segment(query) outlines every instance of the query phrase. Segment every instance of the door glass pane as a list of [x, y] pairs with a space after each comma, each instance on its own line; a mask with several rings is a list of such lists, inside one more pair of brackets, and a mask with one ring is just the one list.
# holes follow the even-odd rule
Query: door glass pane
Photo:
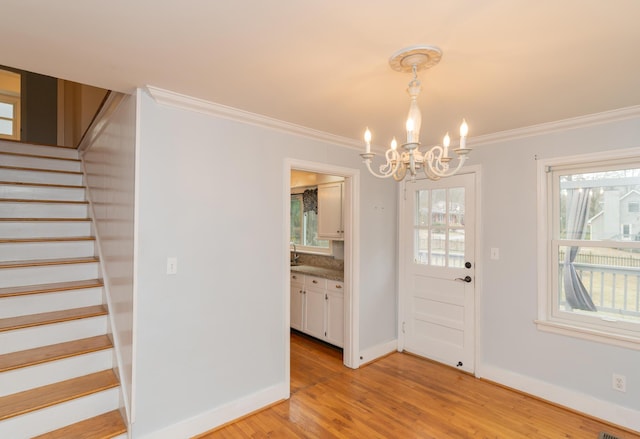
[[461, 268], [464, 266], [465, 258], [464, 249], [465, 251], [465, 232], [464, 228], [451, 228], [449, 231], [449, 247], [448, 256], [449, 254], [448, 266], [451, 267]]
[[429, 264], [428, 257], [429, 231], [430, 230], [424, 229], [419, 229], [415, 231], [415, 239], [416, 241], [414, 246], [415, 250], [414, 258], [414, 262], [418, 264]]
[[446, 260], [445, 256], [446, 252], [446, 228], [433, 228], [432, 231], [431, 238], [430, 261], [430, 265], [435, 266], [446, 266]]
[[431, 215], [432, 213], [431, 223], [432, 227], [442, 226], [446, 226], [446, 190], [444, 189], [431, 190], [432, 197], [431, 206]]
[[464, 188], [461, 187], [457, 188], [453, 188], [449, 189], [449, 226], [464, 226], [464, 221], [465, 197]]
[[416, 192], [416, 204], [417, 208], [416, 215], [416, 225], [423, 226], [429, 226], [429, 190], [422, 190]]

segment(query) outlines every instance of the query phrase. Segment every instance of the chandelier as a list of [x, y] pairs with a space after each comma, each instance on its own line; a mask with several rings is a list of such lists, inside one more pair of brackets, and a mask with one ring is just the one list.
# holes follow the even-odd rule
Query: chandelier
[[413, 74], [413, 79], [409, 82], [407, 90], [410, 97], [410, 105], [406, 125], [406, 143], [401, 145], [402, 151], [398, 151], [398, 145], [394, 136], [389, 149], [385, 152], [386, 162], [379, 167], [379, 174], [372, 169], [372, 160], [376, 154], [371, 151], [371, 133], [367, 127], [364, 137], [366, 145], [365, 153], [360, 154], [370, 173], [376, 177], [383, 178], [393, 177], [397, 181], [403, 181], [408, 171], [412, 182], [416, 177], [418, 171], [422, 170], [429, 179], [436, 180], [456, 174], [464, 164], [471, 149], [466, 147], [466, 139], [468, 132], [468, 127], [464, 119], [460, 127], [460, 140], [459, 147], [454, 149], [455, 159], [449, 151], [450, 139], [448, 132], [444, 137], [442, 146], [436, 145], [424, 152], [420, 151], [419, 135], [421, 124], [421, 113], [416, 101], [421, 89], [421, 84], [417, 76], [418, 71], [427, 69], [435, 65], [440, 61], [442, 53], [439, 48], [431, 46], [414, 46], [398, 51], [390, 57], [389, 64], [393, 70]]

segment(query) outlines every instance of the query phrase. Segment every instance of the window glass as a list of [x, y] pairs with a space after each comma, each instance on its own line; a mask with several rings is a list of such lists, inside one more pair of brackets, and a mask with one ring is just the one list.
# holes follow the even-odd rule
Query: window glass
[[291, 195], [290, 241], [299, 246], [298, 250], [320, 251], [326, 253], [330, 248], [330, 241], [318, 239], [318, 215], [313, 209], [309, 210], [304, 208], [303, 198], [302, 194]]

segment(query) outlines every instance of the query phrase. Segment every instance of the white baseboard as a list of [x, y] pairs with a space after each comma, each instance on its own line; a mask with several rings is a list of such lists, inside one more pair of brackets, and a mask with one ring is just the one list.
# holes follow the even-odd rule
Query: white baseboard
[[396, 339], [382, 344], [380, 344], [364, 350], [360, 352], [359, 359], [358, 367], [364, 364], [369, 363], [379, 358], [389, 354], [393, 352], [397, 351], [398, 344]]
[[610, 402], [597, 399], [591, 396], [542, 381], [489, 365], [485, 364], [482, 367], [482, 378], [489, 380], [560, 405], [611, 423], [620, 426], [636, 431], [640, 431], [640, 411], [614, 404]]
[[286, 399], [288, 396], [288, 386], [281, 382], [280, 384], [273, 386], [248, 396], [226, 404], [199, 415], [146, 435], [141, 439], [166, 439], [189, 438], [220, 426], [265, 407], [276, 402]]

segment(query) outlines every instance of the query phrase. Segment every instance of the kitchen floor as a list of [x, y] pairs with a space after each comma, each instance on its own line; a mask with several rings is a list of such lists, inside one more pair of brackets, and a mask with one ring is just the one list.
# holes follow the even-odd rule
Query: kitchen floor
[[343, 373], [346, 367], [343, 364], [343, 350], [312, 338], [296, 331], [292, 329], [291, 334], [291, 393], [292, 395], [303, 389], [307, 388], [326, 380], [337, 374]]

